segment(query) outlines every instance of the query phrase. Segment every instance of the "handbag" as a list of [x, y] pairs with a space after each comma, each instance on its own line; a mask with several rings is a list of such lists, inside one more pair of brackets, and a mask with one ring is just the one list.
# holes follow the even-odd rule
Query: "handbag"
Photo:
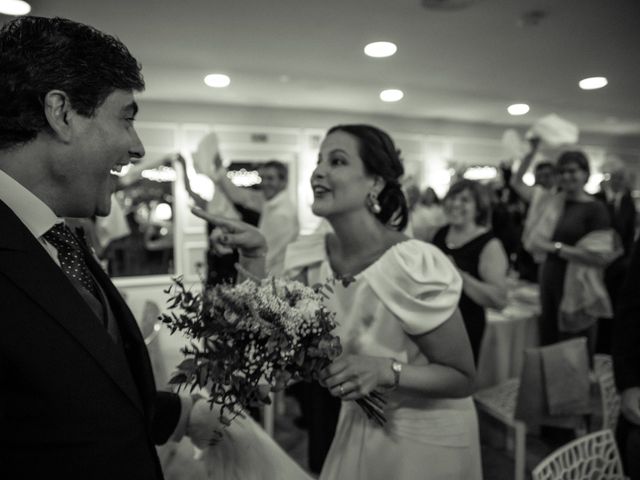
[[584, 416], [591, 412], [591, 388], [589, 374], [589, 361], [586, 337], [579, 337], [548, 346], [526, 349], [514, 417], [530, 426], [545, 425], [567, 428], [577, 428], [583, 424]]

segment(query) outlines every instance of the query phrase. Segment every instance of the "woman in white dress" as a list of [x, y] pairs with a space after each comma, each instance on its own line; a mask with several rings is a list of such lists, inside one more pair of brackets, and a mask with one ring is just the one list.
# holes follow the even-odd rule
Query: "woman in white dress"
[[[291, 274], [311, 284], [333, 277], [349, 281], [337, 282], [327, 306], [337, 313], [338, 330], [343, 346], [343, 355], [324, 371], [322, 380], [331, 393], [343, 401], [336, 434], [321, 474], [322, 480], [445, 479], [473, 480], [482, 478], [477, 421], [471, 395], [475, 374], [471, 349], [457, 306], [461, 290], [461, 280], [452, 264], [437, 248], [418, 240], [412, 240], [401, 233], [407, 221], [407, 207], [398, 180], [404, 170], [392, 140], [385, 132], [369, 125], [342, 125], [330, 129], [321, 146], [318, 163], [311, 180], [314, 195], [313, 212], [331, 223], [334, 232], [302, 238], [289, 247], [286, 264]], [[220, 240], [227, 246], [237, 247], [253, 273], [260, 273], [260, 258], [266, 247], [257, 230], [245, 224], [206, 216], [228, 231]], [[375, 391], [387, 398], [383, 409], [387, 422], [382, 426], [370, 420], [354, 401]]]

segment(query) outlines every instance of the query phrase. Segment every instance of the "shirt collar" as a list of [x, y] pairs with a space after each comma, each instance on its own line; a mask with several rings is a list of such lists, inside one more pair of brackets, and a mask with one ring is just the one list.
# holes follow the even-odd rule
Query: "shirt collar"
[[13, 178], [0, 169], [0, 198], [16, 215], [36, 238], [39, 238], [57, 223], [64, 221], [57, 217], [51, 208], [30, 191]]

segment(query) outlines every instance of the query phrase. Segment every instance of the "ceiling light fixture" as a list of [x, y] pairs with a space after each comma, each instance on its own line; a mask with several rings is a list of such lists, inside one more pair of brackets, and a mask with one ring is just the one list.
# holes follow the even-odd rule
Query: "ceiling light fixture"
[[7, 15], [18, 16], [24, 15], [28, 14], [31, 10], [31, 6], [27, 2], [20, 0], [0, 0], [0, 13]]
[[529, 112], [530, 108], [529, 105], [523, 103], [519, 103], [517, 104], [513, 104], [508, 107], [507, 110], [510, 115], [515, 116], [523, 115]]
[[392, 42], [381, 41], [367, 44], [364, 49], [364, 53], [368, 56], [378, 58], [389, 57], [396, 53], [398, 47]]
[[379, 96], [382, 101], [387, 102], [396, 102], [402, 99], [404, 95], [403, 91], [398, 89], [388, 89], [380, 92]]
[[215, 88], [223, 88], [229, 86], [230, 82], [231, 82], [230, 77], [224, 74], [209, 74], [204, 78], [204, 82], [207, 86]]
[[608, 81], [606, 77], [588, 77], [590, 78], [585, 78], [579, 81], [579, 87], [584, 90], [592, 90], [602, 88], [608, 84]]

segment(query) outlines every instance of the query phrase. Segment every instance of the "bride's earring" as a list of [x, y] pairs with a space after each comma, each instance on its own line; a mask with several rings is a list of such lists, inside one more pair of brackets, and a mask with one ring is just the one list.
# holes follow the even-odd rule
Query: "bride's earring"
[[377, 194], [373, 192], [369, 192], [367, 196], [367, 206], [370, 211], [375, 215], [377, 215], [381, 212], [381, 208], [380, 204], [378, 200]]

